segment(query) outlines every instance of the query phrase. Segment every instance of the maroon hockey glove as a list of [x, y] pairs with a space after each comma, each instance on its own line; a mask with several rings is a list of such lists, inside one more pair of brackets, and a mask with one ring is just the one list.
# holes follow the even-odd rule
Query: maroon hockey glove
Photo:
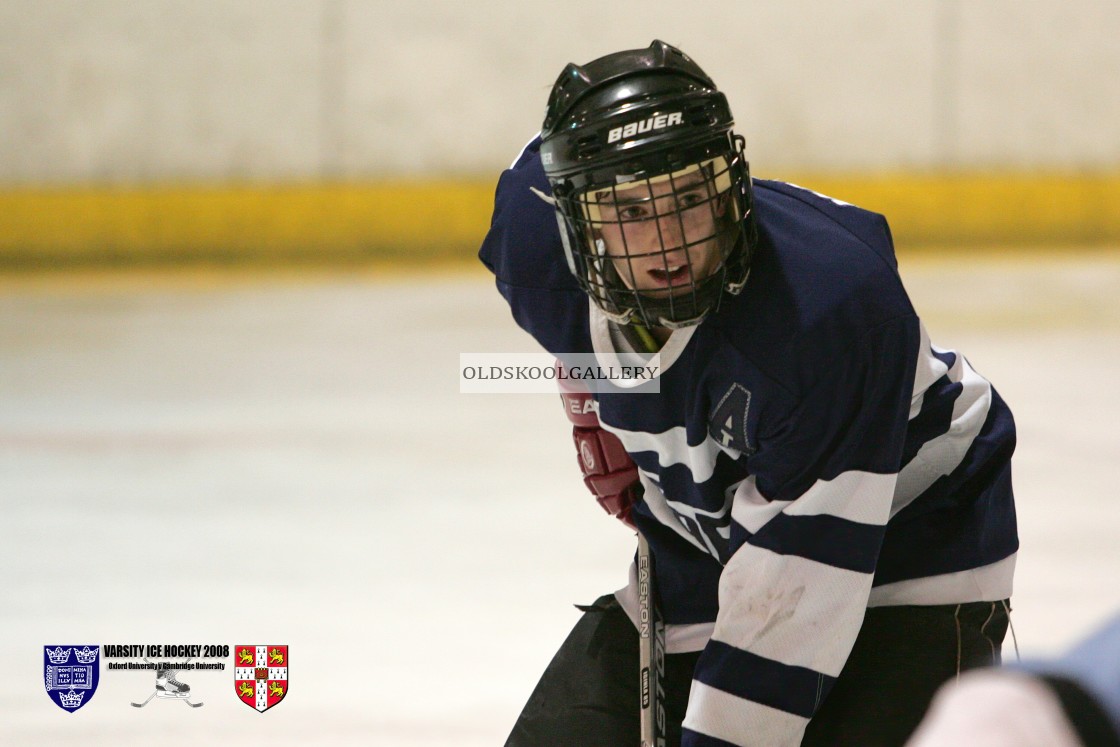
[[632, 506], [641, 499], [642, 491], [636, 466], [617, 437], [601, 427], [594, 405], [594, 401], [589, 393], [574, 391], [567, 387], [562, 387], [561, 397], [566, 414], [573, 424], [573, 438], [585, 484], [605, 511], [634, 529], [630, 516]]

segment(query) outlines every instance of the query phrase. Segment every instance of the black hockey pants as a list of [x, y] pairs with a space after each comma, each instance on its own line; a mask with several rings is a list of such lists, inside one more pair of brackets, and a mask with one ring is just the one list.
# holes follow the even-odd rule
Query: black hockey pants
[[[937, 687], [962, 670], [1000, 663], [1000, 648], [1008, 625], [1007, 609], [1002, 601], [955, 605], [870, 608], [845, 668], [807, 728], [802, 747], [895, 747], [903, 744], [922, 718]], [[505, 747], [635, 747], [639, 744], [638, 641], [636, 630], [613, 596], [604, 596], [588, 607], [545, 671], [508, 738]], [[666, 707], [670, 727], [668, 745], [677, 745], [698, 652], [669, 655], [666, 661]]]

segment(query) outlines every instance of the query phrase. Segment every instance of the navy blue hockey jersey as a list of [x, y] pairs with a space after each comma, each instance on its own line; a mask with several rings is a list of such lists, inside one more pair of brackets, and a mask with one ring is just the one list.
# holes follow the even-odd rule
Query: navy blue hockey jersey
[[[759, 239], [746, 288], [697, 326], [674, 331], [660, 353], [660, 394], [597, 394], [601, 425], [617, 435], [638, 466], [645, 496], [632, 517], [651, 545], [670, 651], [701, 650], [684, 726], [686, 745], [795, 745], [846, 661], [868, 606], [989, 601], [1009, 597], [1017, 542], [1009, 464], [1016, 438], [1011, 413], [996, 391], [959, 353], [932, 345], [903, 288], [885, 218], [787, 183], [754, 180]], [[517, 322], [552, 353], [595, 353], [603, 364], [617, 363], [621, 338], [575, 283], [566, 265], [553, 208], [529, 190], [550, 191], [533, 141], [499, 180], [491, 229], [480, 252]], [[633, 618], [637, 600], [632, 583], [617, 596]]]

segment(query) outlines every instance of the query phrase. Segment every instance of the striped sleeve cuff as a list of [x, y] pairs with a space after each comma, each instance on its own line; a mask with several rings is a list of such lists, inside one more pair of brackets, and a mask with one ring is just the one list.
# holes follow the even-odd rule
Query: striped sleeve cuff
[[695, 680], [691, 689], [688, 712], [683, 724], [682, 747], [715, 747], [759, 745], [770, 747], [798, 747], [809, 719], [761, 704], [748, 701]]
[[711, 640], [706, 648], [696, 672], [696, 681], [731, 695], [808, 719], [812, 717], [825, 693], [831, 689], [835, 678], [804, 667], [787, 665], [729, 645], [717, 640]]

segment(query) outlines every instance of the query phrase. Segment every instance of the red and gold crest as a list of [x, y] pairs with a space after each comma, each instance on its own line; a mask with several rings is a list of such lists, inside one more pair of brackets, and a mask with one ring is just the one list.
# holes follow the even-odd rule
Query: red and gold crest
[[288, 645], [237, 645], [234, 650], [234, 666], [235, 688], [238, 698], [261, 713], [278, 704], [286, 695], [288, 688]]

